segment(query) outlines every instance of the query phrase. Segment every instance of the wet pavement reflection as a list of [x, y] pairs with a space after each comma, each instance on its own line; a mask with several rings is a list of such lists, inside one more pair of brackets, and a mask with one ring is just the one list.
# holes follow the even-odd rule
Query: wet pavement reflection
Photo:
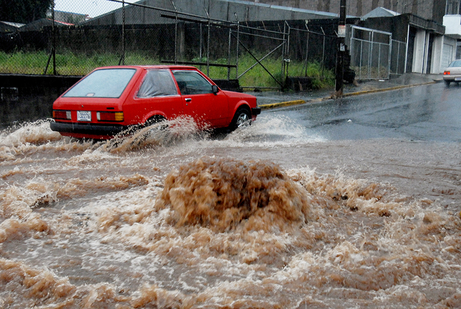
[[405, 138], [411, 140], [457, 142], [461, 142], [461, 108], [459, 108], [459, 97], [461, 93], [461, 88], [454, 86], [449, 88], [439, 82], [438, 84], [416, 87], [344, 98], [335, 100], [329, 100], [318, 103], [309, 103], [268, 111], [294, 119], [307, 130], [328, 140], [345, 139], [353, 140], [375, 138]]

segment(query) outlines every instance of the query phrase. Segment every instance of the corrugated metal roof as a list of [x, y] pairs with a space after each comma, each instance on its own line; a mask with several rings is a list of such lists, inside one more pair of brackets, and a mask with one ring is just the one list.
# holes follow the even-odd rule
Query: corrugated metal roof
[[240, 4], [249, 6], [262, 7], [270, 8], [275, 10], [279, 10], [295, 12], [308, 14], [319, 15], [324, 16], [322, 17], [334, 18], [338, 17], [338, 14], [327, 12], [310, 10], [291, 7], [276, 5], [267, 4], [263, 3], [253, 2], [238, 0], [218, 0], [216, 1], [223, 2], [224, 2]]
[[[310, 10], [290, 7], [238, 0], [215, 0], [210, 2], [203, 0], [174, 0], [174, 9], [165, 1], [143, 0], [131, 4], [127, 3], [126, 10], [126, 24], [133, 24], [169, 23], [172, 20], [167, 20], [161, 16], [162, 12], [170, 11], [171, 14], [178, 13], [186, 17], [190, 14], [195, 17], [199, 16], [205, 19], [210, 18], [221, 21], [234, 20], [234, 15], [240, 21], [244, 21], [248, 22], [255, 21], [290, 20], [334, 19], [340, 16], [334, 13]], [[94, 18], [84, 23], [87, 25], [105, 25], [122, 24], [122, 19], [121, 8]], [[141, 14], [141, 10], [149, 7], [154, 8]], [[163, 7], [158, 6], [163, 3]]]
[[369, 18], [388, 17], [392, 17], [400, 15], [400, 13], [381, 7], [379, 7], [371, 11], [365, 15], [361, 17], [361, 20], [365, 20]]

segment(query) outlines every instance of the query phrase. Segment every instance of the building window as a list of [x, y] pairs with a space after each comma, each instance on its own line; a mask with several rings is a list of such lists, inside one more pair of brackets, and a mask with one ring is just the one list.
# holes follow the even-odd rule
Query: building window
[[446, 5], [446, 15], [456, 15], [461, 14], [461, 6], [460, 4], [461, 0], [447, 0]]

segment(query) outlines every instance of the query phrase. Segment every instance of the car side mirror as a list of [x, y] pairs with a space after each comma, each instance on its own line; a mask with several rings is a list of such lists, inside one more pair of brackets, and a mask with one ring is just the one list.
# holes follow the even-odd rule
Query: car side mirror
[[216, 95], [219, 91], [219, 90], [218, 86], [214, 85], [212, 85], [212, 93]]

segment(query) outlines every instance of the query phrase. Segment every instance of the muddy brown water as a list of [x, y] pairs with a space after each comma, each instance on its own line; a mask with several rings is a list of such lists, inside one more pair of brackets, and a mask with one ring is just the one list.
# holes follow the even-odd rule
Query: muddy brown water
[[48, 121], [38, 122], [0, 132], [0, 307], [5, 308], [436, 308], [461, 307], [461, 234], [460, 205], [461, 159], [459, 143], [416, 142], [394, 139], [384, 139], [328, 141], [319, 136], [311, 136], [295, 125], [269, 114], [250, 126], [227, 136], [213, 137], [195, 131], [194, 125], [185, 120], [172, 124], [169, 131], [146, 130], [138, 135], [103, 143], [79, 142], [50, 131]]

